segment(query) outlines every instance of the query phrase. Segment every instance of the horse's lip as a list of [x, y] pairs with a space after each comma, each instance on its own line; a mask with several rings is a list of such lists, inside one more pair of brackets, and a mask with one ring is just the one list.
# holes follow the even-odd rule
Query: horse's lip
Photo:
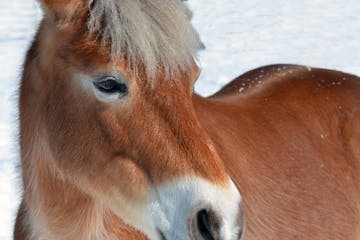
[[157, 231], [159, 235], [161, 238], [161, 240], [167, 240], [164, 234], [161, 230], [157, 228]]

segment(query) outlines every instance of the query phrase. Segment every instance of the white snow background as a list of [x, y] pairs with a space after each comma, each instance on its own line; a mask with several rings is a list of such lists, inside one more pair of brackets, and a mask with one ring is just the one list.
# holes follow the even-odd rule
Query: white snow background
[[[238, 75], [246, 71], [263, 65], [277, 63], [294, 63], [317, 67], [331, 68], [355, 74], [360, 75], [360, 0], [305, 0], [299, 1], [275, 0], [189, 0], [189, 4], [195, 13], [193, 21], [207, 47], [199, 56], [202, 68], [202, 73], [197, 83], [196, 90], [203, 95], [209, 95]], [[20, 197], [20, 188], [16, 166], [18, 161], [17, 138], [17, 89], [25, 52], [32, 38], [42, 14], [37, 3], [33, 0], [0, 0], [0, 240], [11, 239], [13, 224]]]

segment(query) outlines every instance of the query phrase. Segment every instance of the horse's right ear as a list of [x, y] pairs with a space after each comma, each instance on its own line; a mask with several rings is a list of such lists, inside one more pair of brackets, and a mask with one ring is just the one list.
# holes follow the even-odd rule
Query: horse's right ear
[[83, 1], [69, 0], [40, 0], [41, 5], [46, 15], [57, 20], [63, 20], [74, 14]]

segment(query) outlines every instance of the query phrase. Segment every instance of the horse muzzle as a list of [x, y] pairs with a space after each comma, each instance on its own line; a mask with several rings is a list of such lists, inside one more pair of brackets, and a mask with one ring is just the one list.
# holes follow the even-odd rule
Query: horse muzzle
[[217, 186], [207, 181], [200, 178], [194, 178], [190, 179], [183, 179], [170, 184], [160, 186], [154, 191], [149, 210], [153, 224], [158, 233], [157, 239], [166, 240], [238, 240], [242, 238], [245, 226], [245, 222], [241, 202], [241, 197], [239, 192], [230, 179], [227, 187]]

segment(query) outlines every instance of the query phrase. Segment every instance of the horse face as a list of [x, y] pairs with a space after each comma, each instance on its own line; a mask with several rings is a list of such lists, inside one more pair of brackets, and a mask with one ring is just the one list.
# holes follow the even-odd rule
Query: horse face
[[[223, 164], [210, 139], [198, 120], [191, 101], [193, 83], [199, 73], [196, 66], [186, 73], [180, 71], [170, 77], [162, 73], [161, 68], [151, 79], [141, 70], [135, 74], [124, 56], [116, 60], [112, 59], [107, 48], [101, 47], [99, 41], [88, 36], [87, 32], [83, 30], [86, 26], [79, 17], [77, 21], [69, 22], [58, 28], [55, 20], [49, 18], [44, 21], [40, 31], [41, 47], [40, 59], [48, 88], [45, 119], [48, 139], [51, 152], [61, 175], [106, 207], [130, 225], [143, 232], [151, 239], [219, 239], [234, 240], [240, 238], [243, 226], [240, 194], [226, 173]], [[60, 16], [68, 10], [57, 11], [60, 4], [51, 5], [50, 0], [46, 6], [49, 11], [57, 10], [52, 16]], [[87, 16], [85, 12], [78, 11], [79, 16]]]

